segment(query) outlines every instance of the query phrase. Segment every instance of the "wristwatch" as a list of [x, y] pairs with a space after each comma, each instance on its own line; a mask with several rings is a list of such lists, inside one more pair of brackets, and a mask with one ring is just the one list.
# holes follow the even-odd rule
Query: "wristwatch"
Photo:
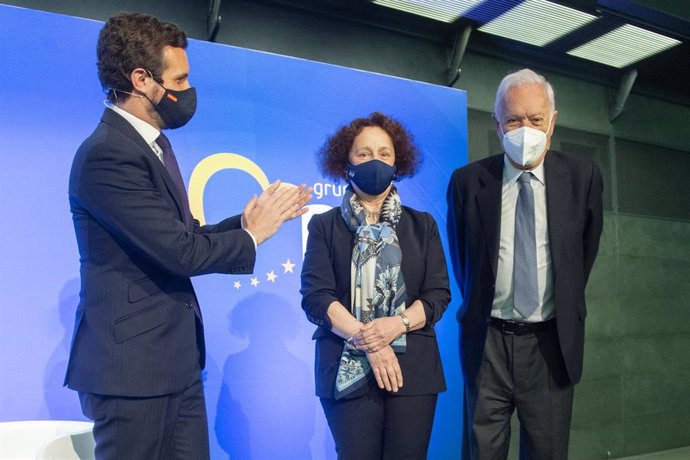
[[411, 325], [410, 321], [406, 314], [403, 312], [404, 313], [399, 313], [398, 315], [401, 319], [406, 329], [406, 333], [410, 331]]

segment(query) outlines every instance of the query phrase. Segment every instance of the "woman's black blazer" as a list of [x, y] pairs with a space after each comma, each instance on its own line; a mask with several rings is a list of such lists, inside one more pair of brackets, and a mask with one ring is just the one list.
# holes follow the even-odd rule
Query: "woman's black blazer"
[[[398, 395], [436, 394], [445, 390], [445, 381], [433, 324], [439, 321], [450, 301], [449, 282], [445, 258], [436, 223], [430, 214], [404, 207], [397, 231], [402, 253], [401, 267], [406, 285], [408, 306], [416, 300], [420, 300], [424, 306], [427, 322], [423, 328], [407, 334], [407, 352], [398, 355], [405, 385], [398, 391]], [[352, 251], [354, 243], [354, 233], [348, 228], [340, 214], [341, 210], [337, 207], [327, 212], [314, 216], [308, 225], [309, 233], [301, 277], [302, 307], [310, 321], [319, 326], [313, 337], [316, 342], [315, 367], [316, 395], [320, 397], [334, 397], [335, 381], [338, 366], [344, 344], [344, 340], [330, 331], [331, 325], [326, 313], [329, 305], [334, 301], [340, 301], [346, 308], [350, 308], [350, 280]], [[372, 374], [368, 386], [353, 393], [349, 398], [360, 396], [376, 385]]]

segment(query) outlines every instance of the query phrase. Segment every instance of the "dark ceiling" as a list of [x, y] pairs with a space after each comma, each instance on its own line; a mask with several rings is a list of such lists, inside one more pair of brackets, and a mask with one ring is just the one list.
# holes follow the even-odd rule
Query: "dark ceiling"
[[[634, 69], [638, 74], [631, 91], [690, 107], [690, 0], [548, 0], [600, 17], [606, 17], [618, 22], [622, 21], [679, 39], [681, 44], [623, 69], [618, 69], [568, 55], [562, 50], [537, 47], [479, 32], [479, 22], [461, 18], [454, 24], [447, 24], [389, 8], [373, 4], [372, 0], [244, 0], [285, 9], [298, 10], [306, 16], [313, 15], [330, 17], [339, 21], [348, 21], [386, 29], [432, 41], [451, 50], [459, 31], [468, 26], [472, 27], [467, 47], [470, 52], [496, 57], [504, 60], [617, 88], [629, 70]], [[74, 0], [4, 0], [16, 5], [100, 19], [122, 9], [139, 10], [133, 6], [139, 3], [135, 0], [107, 0], [74, 2]], [[236, 0], [179, 0], [178, 14], [195, 15], [209, 9], [209, 5], [225, 3], [232, 8], [245, 2]], [[510, 5], [516, 5], [525, 0], [485, 0], [486, 4], [505, 9]], [[165, 0], [147, 0], [151, 4], [165, 4]]]
[[[374, 4], [369, 0], [266, 0], [266, 2], [290, 8], [297, 8], [314, 14], [331, 16], [344, 20], [364, 23], [445, 43], [451, 49], [458, 30], [470, 25], [472, 29], [467, 47], [469, 51], [529, 65], [535, 65], [551, 71], [604, 84], [613, 87], [618, 87], [625, 74], [632, 69], [637, 70], [637, 76], [632, 91], [677, 103], [690, 106], [690, 1], [680, 0], [675, 2], [648, 0], [559, 0], [555, 2], [598, 16], [606, 16], [679, 39], [682, 44], [638, 62], [624, 69], [618, 69], [568, 55], [561, 51], [545, 49], [483, 33], [476, 30], [480, 23], [461, 18], [454, 24], [447, 24]], [[486, 0], [518, 3], [523, 0]]]

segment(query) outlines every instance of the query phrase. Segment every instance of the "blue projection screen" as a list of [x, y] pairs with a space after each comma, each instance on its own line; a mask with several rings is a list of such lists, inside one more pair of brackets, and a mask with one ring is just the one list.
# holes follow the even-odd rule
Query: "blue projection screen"
[[[0, 421], [55, 419], [83, 420], [76, 393], [62, 387], [79, 288], [77, 251], [67, 199], [67, 183], [73, 152], [99, 121], [105, 97], [97, 80], [95, 46], [101, 22], [0, 5], [0, 61], [3, 65], [0, 89], [0, 203], [3, 219], [0, 248], [0, 289], [2, 296], [0, 334]], [[466, 95], [463, 91], [298, 59], [192, 40], [188, 50], [192, 83], [199, 91], [198, 113], [188, 126], [169, 134], [187, 184], [194, 215], [210, 223], [240, 212], [251, 196], [276, 179], [295, 184], [305, 182], [316, 190], [309, 214], [321, 212], [339, 204], [344, 186], [325, 181], [316, 170], [315, 152], [341, 124], [379, 110], [401, 120], [414, 135], [425, 159], [419, 175], [398, 184], [403, 204], [433, 213], [447, 249], [445, 189], [452, 171], [467, 162]], [[265, 459], [322, 459], [335, 457], [333, 442], [313, 388], [313, 328], [300, 309], [299, 277], [309, 215], [286, 224], [274, 238], [260, 247], [254, 276], [211, 275], [194, 279], [205, 320], [208, 357], [204, 372], [212, 458]], [[454, 301], [437, 328], [448, 389], [439, 399], [429, 458], [460, 458], [462, 380], [459, 369], [457, 327], [454, 315], [459, 298], [457, 288], [452, 286]]]

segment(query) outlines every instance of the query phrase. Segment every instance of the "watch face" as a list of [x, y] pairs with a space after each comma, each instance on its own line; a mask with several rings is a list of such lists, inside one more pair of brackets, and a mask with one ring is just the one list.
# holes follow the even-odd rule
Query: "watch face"
[[409, 331], [410, 327], [410, 321], [408, 317], [403, 313], [402, 312], [399, 316], [401, 317], [403, 323], [406, 328], [407, 331]]

